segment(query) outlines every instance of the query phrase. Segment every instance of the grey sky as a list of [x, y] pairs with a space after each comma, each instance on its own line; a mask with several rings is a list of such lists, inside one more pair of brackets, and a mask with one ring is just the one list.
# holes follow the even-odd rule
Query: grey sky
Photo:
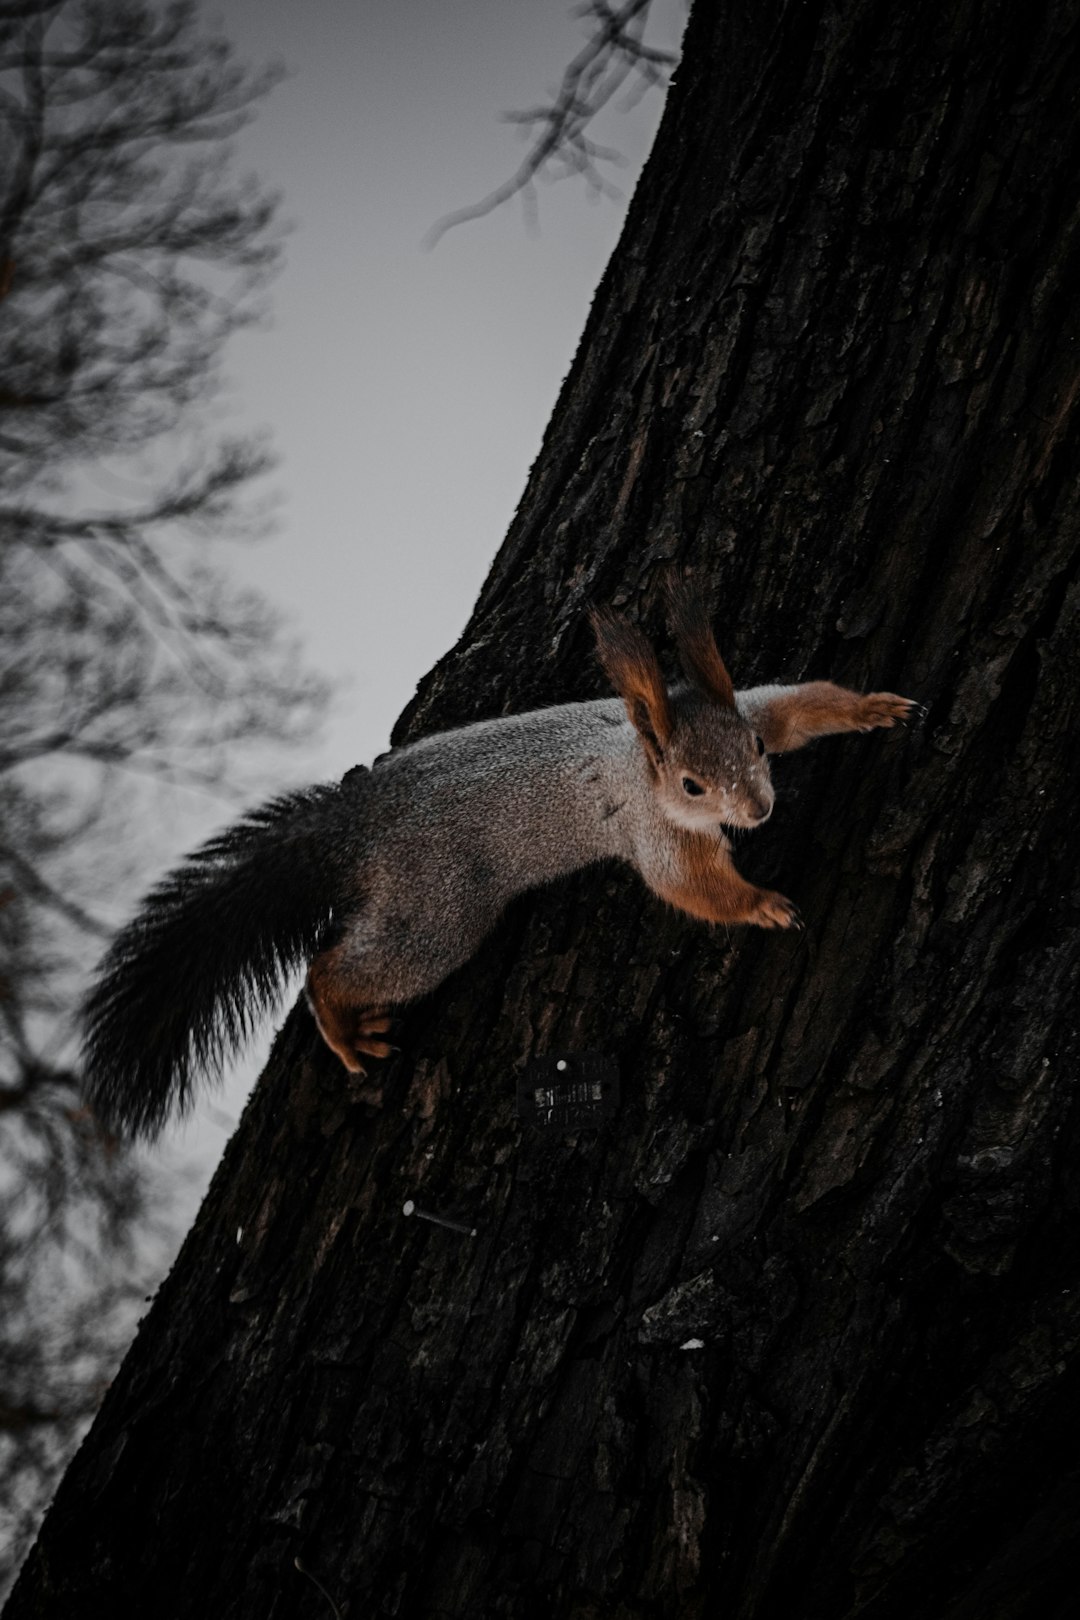
[[[527, 234], [518, 204], [450, 232], [432, 253], [420, 248], [423, 235], [440, 215], [482, 196], [514, 170], [523, 147], [498, 114], [542, 101], [585, 37], [563, 0], [230, 0], [206, 9], [251, 61], [283, 57], [293, 74], [271, 97], [244, 142], [243, 159], [285, 192], [285, 211], [296, 227], [287, 245], [287, 269], [273, 291], [273, 328], [238, 339], [229, 364], [237, 406], [247, 421], [270, 425], [283, 462], [275, 484], [284, 500], [278, 536], [232, 563], [298, 616], [311, 660], [347, 682], [319, 765], [328, 774], [377, 752], [420, 676], [458, 635], [519, 498], [624, 213], [624, 203], [590, 202], [576, 183], [541, 188], [540, 235]], [[607, 119], [603, 133], [629, 160], [615, 176], [628, 197], [662, 106], [654, 90], [636, 111]], [[657, 42], [676, 43], [685, 13], [680, 0], [657, 0]]]

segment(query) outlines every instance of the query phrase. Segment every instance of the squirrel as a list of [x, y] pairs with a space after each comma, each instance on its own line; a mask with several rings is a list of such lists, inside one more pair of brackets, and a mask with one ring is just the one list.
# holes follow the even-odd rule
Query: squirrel
[[247, 1038], [259, 1013], [274, 1006], [292, 970], [307, 963], [306, 996], [321, 1038], [351, 1074], [365, 1075], [363, 1059], [390, 1055], [391, 1011], [426, 994], [471, 957], [514, 895], [602, 860], [627, 861], [662, 900], [702, 922], [786, 929], [801, 926], [790, 900], [746, 881], [736, 870], [725, 827], [754, 828], [769, 819], [774, 802], [768, 758], [826, 734], [894, 726], [917, 706], [892, 692], [858, 693], [827, 681], [734, 690], [701, 599], [681, 583], [668, 591], [669, 623], [687, 682], [668, 689], [653, 645], [641, 629], [608, 609], [591, 612], [599, 661], [617, 696], [480, 721], [396, 748], [336, 784], [318, 785], [276, 797], [203, 845], [155, 888], [106, 954], [84, 1005], [86, 1090], [94, 1112], [109, 1127], [154, 1136], [173, 1111], [189, 1107], [197, 1074], [220, 1075], [225, 1059]]

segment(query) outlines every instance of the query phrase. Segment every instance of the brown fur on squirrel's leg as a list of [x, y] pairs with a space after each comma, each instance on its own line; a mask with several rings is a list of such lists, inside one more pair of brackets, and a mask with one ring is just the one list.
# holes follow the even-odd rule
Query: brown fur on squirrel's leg
[[761, 737], [768, 753], [791, 751], [819, 736], [892, 727], [910, 717], [918, 707], [913, 701], [889, 692], [857, 693], [828, 681], [817, 681], [789, 687], [777, 686], [755, 688], [737, 695], [740, 711]]
[[358, 1003], [355, 987], [341, 965], [339, 947], [332, 947], [317, 956], [310, 965], [306, 983], [306, 996], [321, 1037], [350, 1073], [364, 1077], [367, 1072], [358, 1054], [381, 1058], [389, 1057], [397, 1048], [381, 1038], [392, 1026], [388, 1007]]
[[778, 892], [765, 890], [750, 883], [739, 874], [731, 857], [731, 846], [726, 838], [675, 828], [675, 868], [648, 880], [659, 896], [679, 910], [706, 922], [759, 926], [765, 928], [800, 928], [802, 924], [793, 903]]

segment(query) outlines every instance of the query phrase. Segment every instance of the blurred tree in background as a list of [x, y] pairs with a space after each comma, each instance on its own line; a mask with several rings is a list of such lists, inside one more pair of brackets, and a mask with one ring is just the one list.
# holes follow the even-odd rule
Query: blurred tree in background
[[136, 1245], [131, 1217], [146, 1206], [138, 1168], [81, 1110], [71, 1017], [77, 983], [139, 881], [126, 817], [164, 784], [227, 794], [253, 747], [305, 737], [323, 699], [264, 602], [229, 585], [216, 566], [221, 539], [254, 536], [264, 515], [244, 496], [268, 463], [264, 446], [220, 431], [219, 365], [227, 338], [259, 317], [279, 251], [275, 196], [235, 172], [231, 141], [277, 75], [238, 66], [227, 43], [200, 30], [193, 4], [152, 5], [101, 0], [29, 0], [0, 6], [0, 1288], [0, 1541], [17, 1551], [80, 1427], [96, 1406], [146, 1283], [145, 1226]]

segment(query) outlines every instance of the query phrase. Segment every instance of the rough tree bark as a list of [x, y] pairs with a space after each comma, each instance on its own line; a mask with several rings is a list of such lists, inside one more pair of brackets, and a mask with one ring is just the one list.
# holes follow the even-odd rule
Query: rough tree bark
[[[426, 682], [400, 734], [601, 690], [583, 615], [587, 600], [616, 601], [658, 628], [661, 568], [674, 560], [713, 588], [722, 645], [738, 681], [824, 675], [915, 695], [929, 712], [912, 733], [832, 741], [777, 765], [778, 814], [741, 852], [744, 870], [792, 895], [808, 923], [804, 937], [710, 933], [661, 909], [629, 875], [601, 870], [521, 902], [478, 958], [407, 1018], [381, 1113], [354, 1099], [301, 1009], [291, 1014], [190, 1237], [62, 1487], [10, 1607], [10, 1615], [325, 1616], [332, 1611], [298, 1558], [347, 1616], [684, 1617], [1010, 1617], [1065, 1614], [1059, 1581], [1079, 1552], [1080, 1295], [1076, 1288], [1078, 887], [1068, 839], [1077, 798], [1078, 522], [1080, 28], [1069, 0], [745, 0], [696, 9], [661, 133], [516, 520], [461, 643]], [[581, 1048], [618, 1058], [623, 1102], [600, 1129], [540, 1135], [515, 1118], [515, 1077], [535, 1054]], [[478, 1228], [474, 1239], [400, 1215], [408, 1198]]]

